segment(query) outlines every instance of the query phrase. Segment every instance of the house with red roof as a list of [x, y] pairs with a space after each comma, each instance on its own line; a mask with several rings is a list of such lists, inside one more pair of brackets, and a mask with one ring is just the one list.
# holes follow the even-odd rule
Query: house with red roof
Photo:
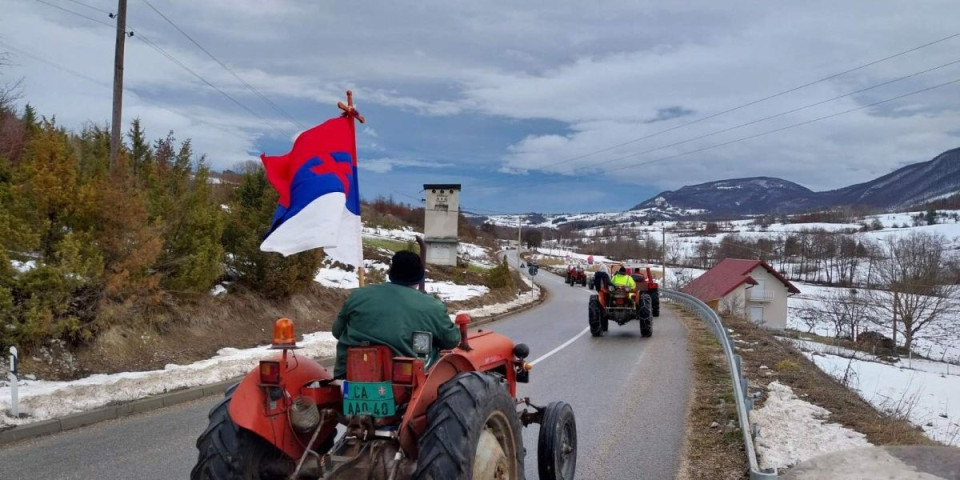
[[787, 311], [787, 297], [801, 292], [791, 282], [764, 261], [755, 259], [741, 259], [727, 258], [680, 290], [683, 292], [695, 296], [721, 314], [730, 314], [743, 317], [768, 328], [782, 330], [786, 327]]

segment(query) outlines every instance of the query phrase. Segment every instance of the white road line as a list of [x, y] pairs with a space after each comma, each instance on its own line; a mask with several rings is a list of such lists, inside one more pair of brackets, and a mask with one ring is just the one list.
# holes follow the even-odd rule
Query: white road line
[[573, 343], [575, 341], [584, 335], [589, 332], [589, 327], [587, 327], [575, 336], [559, 346], [549, 352], [534, 360], [528, 363], [535, 365], [541, 361], [544, 360], [554, 354]]

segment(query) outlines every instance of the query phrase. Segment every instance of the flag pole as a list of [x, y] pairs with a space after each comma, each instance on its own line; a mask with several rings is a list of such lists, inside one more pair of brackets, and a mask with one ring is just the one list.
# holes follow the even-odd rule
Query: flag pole
[[[343, 111], [343, 115], [349, 119], [353, 135], [354, 147], [354, 152], [356, 152], [356, 136], [354, 119], [365, 124], [365, 119], [356, 109], [353, 102], [353, 94], [352, 90], [346, 90], [347, 100], [347, 104], [340, 102], [337, 103], [339, 109]], [[357, 267], [358, 277], [358, 283], [359, 287], [363, 287], [365, 282], [365, 274], [363, 264], [362, 240], [361, 238], [360, 257], [360, 261]], [[355, 162], [359, 160], [354, 159]]]

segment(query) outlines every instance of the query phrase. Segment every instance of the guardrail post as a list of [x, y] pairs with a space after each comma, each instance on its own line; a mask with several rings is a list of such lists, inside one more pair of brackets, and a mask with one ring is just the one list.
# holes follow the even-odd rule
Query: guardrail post
[[16, 347], [11, 346], [9, 350], [10, 352], [10, 368], [9, 377], [11, 384], [11, 407], [10, 411], [13, 418], [19, 418], [18, 397], [18, 366], [19, 360], [18, 355], [18, 351]]

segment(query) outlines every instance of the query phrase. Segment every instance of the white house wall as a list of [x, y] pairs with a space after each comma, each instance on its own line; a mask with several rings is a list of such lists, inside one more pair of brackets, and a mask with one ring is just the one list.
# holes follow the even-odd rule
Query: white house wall
[[787, 317], [787, 301], [789, 290], [785, 284], [761, 266], [757, 266], [749, 275], [755, 279], [764, 283], [764, 291], [766, 299], [762, 301], [751, 301], [752, 289], [747, 289], [746, 295], [747, 301], [746, 318], [750, 318], [750, 308], [754, 306], [763, 307], [763, 325], [767, 328], [778, 330], [785, 330]]

